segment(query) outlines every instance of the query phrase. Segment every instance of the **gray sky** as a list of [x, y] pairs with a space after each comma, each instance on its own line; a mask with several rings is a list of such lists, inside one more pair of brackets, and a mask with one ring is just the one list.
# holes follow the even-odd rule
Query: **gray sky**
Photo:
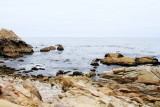
[[13, 30], [16, 34], [22, 37], [54, 37], [136, 37], [134, 36], [141, 37], [160, 37], [160, 0], [0, 0], [0, 28], [4, 28]]

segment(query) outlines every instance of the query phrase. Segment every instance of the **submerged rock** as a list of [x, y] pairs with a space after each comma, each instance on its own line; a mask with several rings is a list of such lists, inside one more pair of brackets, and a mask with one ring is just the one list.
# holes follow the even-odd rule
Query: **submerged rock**
[[56, 48], [53, 46], [49, 46], [51, 47], [47, 47], [40, 49], [40, 52], [47, 52], [51, 50], [55, 50]]
[[109, 53], [107, 54], [106, 54], [104, 59], [101, 59], [101, 63], [109, 65], [120, 65], [129, 66], [133, 66], [141, 64], [155, 64], [160, 63], [157, 61], [159, 60], [153, 57], [143, 57], [137, 58], [123, 57], [123, 55], [119, 53]]
[[22, 59], [17, 60], [20, 62], [24, 62], [24, 60]]
[[57, 50], [61, 51], [64, 50], [63, 46], [62, 45], [58, 45]]
[[18, 57], [22, 56], [22, 53], [33, 53], [33, 51], [32, 46], [29, 45], [23, 41], [12, 31], [4, 29], [1, 29], [0, 32], [0, 55], [7, 57]]

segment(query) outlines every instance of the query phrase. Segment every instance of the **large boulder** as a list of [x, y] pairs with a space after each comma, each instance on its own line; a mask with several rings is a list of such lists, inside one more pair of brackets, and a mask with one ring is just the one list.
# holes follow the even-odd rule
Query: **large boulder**
[[143, 57], [137, 58], [123, 57], [123, 55], [119, 53], [109, 53], [105, 55], [105, 58], [101, 59], [101, 63], [109, 65], [120, 65], [129, 66], [133, 66], [143, 64], [158, 64], [159, 62], [157, 61], [159, 60], [153, 57]]
[[55, 50], [57, 48], [53, 46], [49, 46], [51, 47], [47, 47], [40, 49], [40, 52], [47, 52], [51, 50]]
[[22, 56], [22, 53], [32, 53], [33, 51], [32, 46], [31, 46], [23, 41], [12, 31], [4, 29], [1, 29], [0, 32], [0, 55], [8, 57], [18, 57]]
[[124, 58], [122, 54], [116, 53], [109, 53], [107, 54], [106, 54], [104, 59], [101, 59], [101, 63], [109, 65], [124, 65], [131, 66], [136, 65], [135, 59], [133, 58], [125, 57]]

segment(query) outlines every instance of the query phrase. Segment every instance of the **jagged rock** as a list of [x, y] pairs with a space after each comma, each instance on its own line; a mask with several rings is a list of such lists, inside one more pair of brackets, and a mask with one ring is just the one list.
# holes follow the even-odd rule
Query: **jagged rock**
[[63, 46], [62, 45], [58, 45], [57, 50], [61, 51], [64, 50]]
[[[134, 96], [123, 96], [117, 95], [113, 96], [112, 94], [108, 95], [106, 93], [106, 91], [108, 91], [107, 93], [113, 93], [117, 94], [113, 91], [112, 91], [113, 89], [105, 87], [97, 87], [93, 80], [90, 78], [86, 77], [74, 76], [75, 77], [69, 76], [63, 76], [59, 75], [58, 77], [52, 78], [53, 80], [51, 84], [46, 82], [42, 82], [30, 80], [32, 78], [30, 78], [26, 80], [22, 80], [18, 78], [7, 77], [3, 78], [0, 77], [0, 86], [2, 86], [2, 90], [3, 94], [2, 93], [1, 99], [4, 99], [19, 105], [31, 107], [44, 107], [55, 107], [59, 106], [72, 107], [120, 107], [140, 107], [138, 106], [147, 107], [145, 103], [138, 103], [141, 102], [139, 99], [135, 101], [131, 100], [131, 97], [133, 100]], [[145, 97], [151, 100], [156, 100], [150, 97]], [[158, 105], [158, 102], [155, 103]], [[111, 86], [113, 85], [115, 84], [111, 84]], [[135, 102], [138, 101], [140, 102]]]
[[[150, 66], [144, 65], [142, 66], [136, 67], [132, 67], [118, 68], [111, 70], [113, 71], [108, 71], [101, 74], [100, 77], [99, 84], [100, 84], [102, 88], [103, 86], [107, 88], [113, 90], [108, 93], [106, 92], [108, 95], [119, 96], [123, 96], [132, 97], [134, 101], [144, 104], [152, 103], [153, 107], [154, 106], [156, 105], [152, 102], [160, 101], [160, 92], [158, 88], [160, 84], [160, 67], [158, 66]], [[105, 92], [104, 90], [101, 91]]]
[[53, 46], [49, 46], [51, 47], [47, 47], [40, 49], [40, 52], [47, 52], [51, 50], [55, 50], [56, 48]]
[[12, 31], [7, 30], [5, 29], [1, 29], [0, 32], [0, 55], [7, 57], [18, 57], [22, 56], [22, 53], [33, 53], [33, 51], [32, 47], [23, 41]]

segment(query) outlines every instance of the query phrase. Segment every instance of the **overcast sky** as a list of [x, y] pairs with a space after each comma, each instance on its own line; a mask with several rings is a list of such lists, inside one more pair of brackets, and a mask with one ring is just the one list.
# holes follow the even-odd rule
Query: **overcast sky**
[[64, 37], [160, 37], [160, 0], [0, 0], [0, 28], [4, 28], [12, 30], [18, 35], [22, 37]]

